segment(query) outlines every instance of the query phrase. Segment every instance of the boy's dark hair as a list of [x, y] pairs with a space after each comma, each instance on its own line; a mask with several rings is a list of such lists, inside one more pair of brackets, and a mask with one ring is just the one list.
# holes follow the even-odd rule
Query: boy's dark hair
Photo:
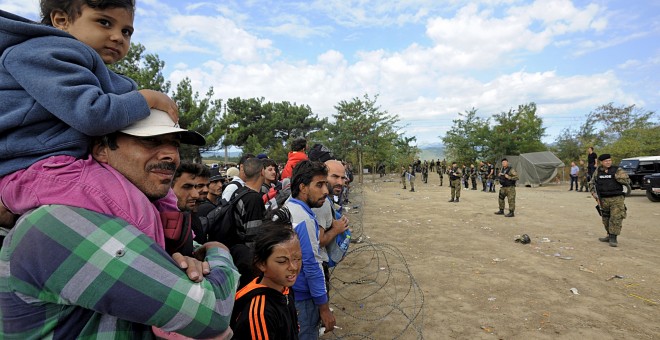
[[275, 220], [271, 219], [266, 220], [260, 227], [260, 233], [256, 236], [254, 244], [253, 263], [256, 270], [256, 265], [259, 263], [266, 262], [268, 258], [272, 253], [275, 246], [298, 237], [296, 233], [292, 228], [291, 221], [291, 215], [288, 209], [284, 208], [281, 208], [271, 213]]
[[279, 168], [276, 162], [272, 159], [266, 158], [267, 159], [262, 159], [263, 167], [263, 169], [265, 169], [270, 166], [273, 166], [275, 170], [276, 174], [279, 174]]
[[324, 163], [318, 162], [317, 161], [303, 160], [298, 163], [294, 168], [292, 173], [291, 184], [291, 191], [292, 197], [297, 198], [299, 194], [300, 190], [300, 184], [310, 185], [310, 184], [315, 176], [320, 175], [327, 177], [328, 172], [327, 168]]
[[244, 172], [246, 179], [253, 179], [259, 176], [264, 167], [263, 168], [262, 161], [263, 160], [256, 158], [249, 158], [243, 163]]
[[179, 177], [184, 173], [188, 173], [192, 175], [193, 178], [198, 177], [202, 177], [206, 178], [210, 177], [210, 170], [205, 166], [201, 164], [188, 162], [182, 162], [176, 170], [172, 182], [173, 185]]
[[307, 144], [307, 140], [303, 137], [301, 137], [294, 140], [291, 145], [291, 150], [294, 151], [301, 151], [306, 148]]
[[51, 13], [56, 10], [60, 10], [66, 13], [69, 18], [73, 21], [81, 15], [82, 11], [82, 6], [85, 5], [91, 8], [103, 9], [112, 8], [124, 8], [133, 13], [135, 12], [135, 0], [58, 0], [40, 0], [40, 6], [42, 19], [41, 23], [52, 26]]

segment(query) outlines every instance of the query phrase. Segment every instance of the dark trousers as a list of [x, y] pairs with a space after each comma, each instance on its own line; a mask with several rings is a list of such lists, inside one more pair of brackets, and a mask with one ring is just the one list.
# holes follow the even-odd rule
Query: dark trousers
[[573, 186], [575, 183], [575, 190], [578, 190], [578, 177], [573, 175], [570, 175], [570, 190], [573, 190]]

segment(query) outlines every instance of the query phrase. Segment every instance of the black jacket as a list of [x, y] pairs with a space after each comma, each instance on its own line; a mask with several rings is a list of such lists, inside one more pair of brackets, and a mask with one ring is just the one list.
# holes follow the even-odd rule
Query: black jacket
[[230, 325], [234, 333], [233, 339], [252, 339], [252, 332], [254, 332], [257, 339], [284, 340], [297, 340], [299, 330], [293, 290], [287, 288], [283, 293], [259, 283], [261, 278], [259, 276], [237, 292]]

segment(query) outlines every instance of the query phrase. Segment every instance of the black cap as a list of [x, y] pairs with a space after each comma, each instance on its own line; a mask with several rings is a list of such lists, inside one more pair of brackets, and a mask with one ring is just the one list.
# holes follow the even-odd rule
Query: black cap
[[223, 176], [220, 175], [220, 172], [218, 167], [214, 167], [216, 168], [211, 168], [210, 171], [211, 175], [209, 180], [212, 182], [221, 180], [222, 178], [223, 180]]
[[599, 162], [600, 161], [603, 161], [611, 158], [611, 155], [609, 154], [603, 154], [598, 157]]

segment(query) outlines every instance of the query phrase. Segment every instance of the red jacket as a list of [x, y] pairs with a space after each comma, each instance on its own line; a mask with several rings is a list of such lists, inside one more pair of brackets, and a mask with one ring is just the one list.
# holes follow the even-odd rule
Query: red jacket
[[290, 178], [292, 174], [293, 169], [297, 163], [303, 160], [308, 160], [308, 156], [306, 155], [304, 151], [293, 151], [288, 153], [288, 159], [286, 164], [281, 174], [281, 179]]

